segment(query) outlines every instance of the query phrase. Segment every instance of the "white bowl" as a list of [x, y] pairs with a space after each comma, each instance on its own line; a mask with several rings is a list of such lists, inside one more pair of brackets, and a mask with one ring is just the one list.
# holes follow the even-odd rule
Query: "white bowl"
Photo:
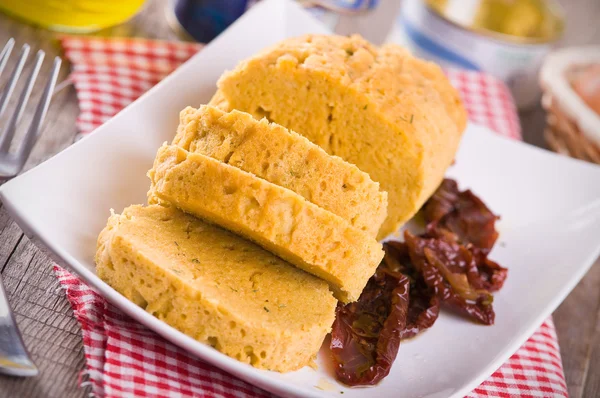
[[[237, 376], [269, 391], [286, 396], [334, 396], [355, 397], [366, 393], [379, 397], [422, 397], [461, 396], [477, 386], [513, 354], [565, 297], [585, 273], [600, 250], [600, 168], [498, 137], [481, 126], [469, 125], [450, 175], [458, 180], [462, 188], [472, 188], [502, 218], [499, 223], [500, 241], [491, 257], [509, 268], [509, 276], [504, 288], [495, 296], [496, 326], [481, 326], [443, 312], [433, 328], [414, 340], [403, 342], [390, 375], [380, 384], [367, 390], [342, 387], [321, 365], [317, 371], [309, 368], [286, 374], [258, 370], [228, 357], [172, 328], [127, 300], [96, 276], [93, 258], [97, 235], [106, 223], [110, 208], [120, 211], [129, 204], [145, 202], [149, 181], [145, 176], [161, 143], [173, 137], [178, 121], [178, 112], [187, 105], [198, 105], [209, 100], [215, 89], [216, 80], [226, 68], [231, 68], [240, 60], [281, 39], [310, 32], [325, 32], [324, 28], [296, 5], [290, 1], [268, 0], [258, 4], [224, 33], [171, 75], [92, 134], [41, 165], [0, 187], [0, 196], [5, 206], [28, 236], [47, 249], [57, 262], [75, 272], [105, 297], [132, 317], [193, 354]], [[316, 388], [324, 379], [334, 386], [326, 391]], [[319, 363], [325, 359], [322, 352]]]

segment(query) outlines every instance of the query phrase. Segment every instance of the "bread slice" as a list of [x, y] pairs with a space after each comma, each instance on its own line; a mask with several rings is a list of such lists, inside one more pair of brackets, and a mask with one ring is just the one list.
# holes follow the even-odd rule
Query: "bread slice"
[[250, 113], [257, 118], [266, 118], [303, 135], [330, 154], [339, 156], [364, 171], [388, 193], [388, 215], [379, 232], [380, 239], [397, 230], [399, 226], [411, 218], [441, 182], [447, 168], [453, 160], [462, 133], [466, 125], [466, 114], [458, 94], [437, 65], [415, 58], [402, 48], [395, 45], [373, 46], [359, 36], [340, 36], [309, 35], [286, 40], [241, 63], [233, 71], [223, 74], [218, 83], [219, 89], [211, 103], [227, 111], [235, 109]]
[[311, 202], [349, 221], [351, 225], [364, 231], [375, 237], [386, 216], [387, 206], [387, 193], [380, 192], [378, 183], [373, 182], [367, 174], [338, 157], [329, 155], [322, 149], [297, 133], [263, 119], [259, 121], [246, 113], [235, 111], [227, 113], [210, 106], [203, 106], [198, 109], [188, 107], [181, 112], [178, 131], [173, 143], [189, 151], [203, 154], [246, 171], [275, 184], [290, 189]]
[[98, 276], [126, 297], [158, 318], [192, 337], [217, 349], [225, 354], [259, 368], [284, 372], [298, 369], [308, 364], [315, 356], [334, 320], [336, 302], [325, 282], [296, 268], [252, 243], [173, 208], [158, 206], [143, 207], [136, 205], [125, 209], [121, 215], [113, 214], [98, 239], [96, 262]]
[[159, 149], [153, 168], [148, 174], [152, 182], [148, 202], [175, 206], [185, 211], [228, 229], [250, 239], [302, 269], [329, 282], [337, 298], [345, 302], [356, 301], [370, 277], [383, 257], [382, 246], [371, 236], [353, 227], [342, 218], [307, 201], [299, 195], [285, 188], [278, 186], [232, 166], [198, 153], [191, 153], [176, 146], [164, 146]]

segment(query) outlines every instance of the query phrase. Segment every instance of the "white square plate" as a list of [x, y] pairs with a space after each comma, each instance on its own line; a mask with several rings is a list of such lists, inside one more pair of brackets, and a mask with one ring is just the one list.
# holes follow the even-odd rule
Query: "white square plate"
[[[125, 299], [96, 276], [93, 258], [97, 235], [106, 223], [110, 208], [120, 211], [130, 204], [145, 202], [149, 181], [145, 176], [161, 143], [173, 137], [178, 121], [178, 112], [187, 105], [197, 105], [209, 101], [221, 72], [266, 46], [285, 38], [311, 32], [325, 33], [325, 29], [291, 1], [268, 0], [259, 4], [179, 69], [88, 137], [32, 170], [0, 187], [0, 196], [6, 207], [25, 232], [43, 247], [61, 264], [74, 271], [110, 301], [137, 320], [197, 356], [243, 379], [272, 392], [287, 396], [336, 396], [353, 397], [367, 393], [379, 397], [436, 397], [461, 396], [477, 386], [506, 360], [559, 304], [585, 273], [598, 254], [600, 247], [600, 168], [501, 138], [477, 125], [469, 125], [450, 175], [458, 180], [461, 188], [472, 188], [502, 218], [499, 224], [501, 246], [497, 245], [491, 257], [510, 269], [505, 287], [495, 296], [496, 326], [481, 326], [443, 313], [433, 328], [414, 340], [403, 343], [390, 376], [373, 389], [350, 389], [337, 384], [322, 364], [317, 371], [307, 368], [286, 375], [258, 370], [225, 356], [168, 326]], [[324, 378], [333, 385], [329, 392], [317, 389]]]

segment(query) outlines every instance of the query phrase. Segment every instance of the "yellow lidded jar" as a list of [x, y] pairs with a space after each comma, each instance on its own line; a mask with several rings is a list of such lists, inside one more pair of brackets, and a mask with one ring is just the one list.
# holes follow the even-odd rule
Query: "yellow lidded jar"
[[145, 0], [0, 0], [0, 10], [8, 14], [39, 26], [57, 31], [73, 33], [85, 33], [116, 25], [129, 19], [138, 11]]

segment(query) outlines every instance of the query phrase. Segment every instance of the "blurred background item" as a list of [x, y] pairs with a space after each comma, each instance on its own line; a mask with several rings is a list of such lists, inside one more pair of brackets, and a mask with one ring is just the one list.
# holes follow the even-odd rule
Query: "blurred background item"
[[310, 12], [328, 26], [334, 32], [341, 35], [348, 35], [356, 33], [360, 34], [369, 41], [376, 44], [382, 44], [388, 37], [401, 6], [402, 1], [398, 0], [298, 0], [300, 4], [307, 8]]
[[550, 50], [552, 45], [561, 37], [564, 27], [564, 17], [561, 7], [553, 0], [404, 0], [399, 20], [400, 29], [394, 41], [404, 42], [417, 56], [432, 60], [442, 65], [487, 72], [503, 80], [510, 88], [519, 109], [527, 109], [537, 104], [540, 97], [540, 90], [537, 81], [537, 73], [544, 57]]
[[545, 61], [540, 74], [540, 82], [544, 92], [542, 103], [547, 112], [547, 124], [544, 134], [548, 146], [555, 151], [583, 160], [600, 163], [600, 46], [585, 46], [583, 47], [573, 47], [556, 51], [548, 56]]
[[202, 43], [206, 43], [212, 40], [223, 31], [246, 11], [247, 7], [256, 2], [245, 0], [169, 0], [166, 9], [167, 19], [172, 28], [182, 37], [195, 40]]
[[119, 24], [124, 22], [133, 16], [140, 8], [145, 0], [0, 0], [0, 10], [27, 22], [56, 31], [72, 33], [88, 33]]
[[[373, 43], [382, 44], [388, 37], [400, 8], [402, 2], [397, 0], [296, 0], [308, 11], [337, 34], [346, 35], [358, 33]], [[166, 10], [167, 20], [172, 28], [181, 38], [206, 43], [212, 40], [259, 0], [168, 0]]]

